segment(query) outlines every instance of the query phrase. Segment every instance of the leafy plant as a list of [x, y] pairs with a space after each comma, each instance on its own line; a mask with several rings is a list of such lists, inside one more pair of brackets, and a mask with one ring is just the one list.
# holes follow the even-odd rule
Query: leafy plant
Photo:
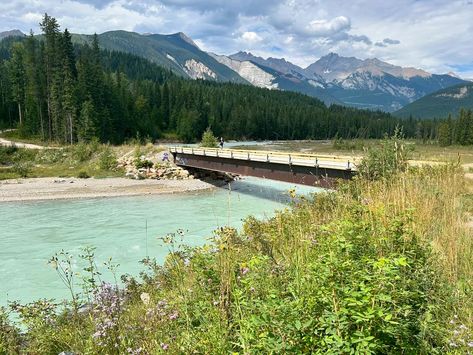
[[217, 140], [209, 126], [204, 133], [203, 133], [200, 145], [202, 147], [217, 148], [218, 146], [218, 142]]
[[10, 146], [4, 147], [5, 146], [0, 146], [0, 165], [4, 165], [9, 164], [13, 161], [13, 157], [16, 152], [19, 151], [17, 147], [13, 145], [14, 146]]
[[82, 179], [86, 179], [90, 178], [89, 174], [85, 171], [80, 171], [77, 176], [78, 178]]
[[149, 160], [145, 159], [135, 159], [135, 167], [138, 169], [145, 168], [143, 169], [148, 169], [153, 167], [153, 162]]
[[93, 153], [92, 149], [90, 145], [84, 142], [79, 142], [79, 143], [75, 145], [72, 153], [74, 158], [79, 162], [84, 162], [90, 159]]
[[32, 165], [31, 162], [18, 161], [13, 164], [12, 170], [19, 175], [24, 178], [28, 177], [32, 169]]
[[362, 161], [358, 166], [358, 171], [361, 177], [370, 180], [375, 180], [385, 178], [389, 178], [398, 173], [403, 171], [407, 168], [408, 156], [409, 151], [406, 146], [401, 129], [397, 128], [393, 136], [391, 137], [386, 137], [381, 142], [379, 146], [371, 146], [366, 150], [366, 154]]
[[115, 168], [117, 163], [116, 155], [115, 154], [110, 146], [106, 145], [102, 151], [99, 156], [99, 165], [101, 169], [106, 170], [111, 170]]

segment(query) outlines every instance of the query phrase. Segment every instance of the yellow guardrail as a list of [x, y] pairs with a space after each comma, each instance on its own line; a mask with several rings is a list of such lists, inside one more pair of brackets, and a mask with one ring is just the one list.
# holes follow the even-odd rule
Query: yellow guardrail
[[171, 147], [170, 151], [175, 153], [211, 156], [225, 158], [243, 159], [268, 162], [298, 165], [313, 166], [315, 165], [329, 167], [337, 169], [356, 169], [356, 163], [360, 160], [353, 157], [343, 157], [330, 155], [312, 154], [294, 152], [296, 153], [270, 151], [234, 149], [205, 148], [203, 147]]

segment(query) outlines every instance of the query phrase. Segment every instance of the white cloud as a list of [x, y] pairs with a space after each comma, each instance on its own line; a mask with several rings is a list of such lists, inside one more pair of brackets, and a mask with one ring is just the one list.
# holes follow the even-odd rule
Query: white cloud
[[246, 31], [248, 32], [244, 32], [241, 36], [241, 39], [251, 45], [261, 42], [264, 39], [255, 32], [250, 31]]
[[366, 0], [257, 0], [222, 1], [218, 0], [16, 0], [0, 2], [0, 31], [17, 28], [27, 33], [31, 28], [38, 34], [40, 19], [45, 12], [57, 18], [62, 28], [69, 28], [72, 32], [91, 33], [119, 29], [142, 32], [169, 33], [183, 31], [204, 48], [219, 53], [230, 53], [243, 49], [250, 49], [263, 56], [283, 57], [299, 65], [308, 65], [319, 57], [333, 51], [345, 56], [376, 57], [401, 65], [418, 67], [435, 72], [446, 72], [451, 71], [471, 73], [473, 65], [472, 61], [473, 45], [471, 38], [473, 31], [473, 5], [470, 0], [406, 0], [388, 1]]
[[320, 20], [314, 20], [309, 23], [306, 27], [308, 34], [319, 37], [326, 36], [330, 36], [338, 33], [342, 31], [346, 31], [350, 29], [350, 21], [348, 17], [343, 16], [339, 16], [329, 20], [324, 19]]

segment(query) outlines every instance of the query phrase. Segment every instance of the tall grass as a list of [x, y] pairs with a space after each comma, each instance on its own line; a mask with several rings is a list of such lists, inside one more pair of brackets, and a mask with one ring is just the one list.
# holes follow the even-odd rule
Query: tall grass
[[[28, 333], [21, 335], [4, 317], [0, 317], [0, 352], [58, 353], [62, 351], [105, 354], [194, 353], [313, 353], [320, 354], [361, 353], [422, 354], [467, 353], [473, 349], [472, 292], [473, 279], [471, 230], [466, 226], [462, 198], [465, 188], [463, 174], [455, 165], [418, 168], [394, 172], [391, 176], [376, 180], [360, 178], [340, 186], [337, 192], [317, 194], [312, 198], [301, 198], [266, 222], [248, 217], [241, 232], [228, 228], [219, 229], [206, 247], [192, 248], [185, 247], [185, 235], [181, 232], [168, 235], [160, 241], [170, 249], [163, 266], [150, 259], [142, 261], [145, 267], [140, 280], [128, 276], [123, 278], [125, 289], [102, 283], [90, 255], [86, 259], [81, 278], [87, 282], [67, 308], [58, 314], [48, 301], [13, 308], [27, 324]], [[71, 263], [67, 258], [61, 265]]]

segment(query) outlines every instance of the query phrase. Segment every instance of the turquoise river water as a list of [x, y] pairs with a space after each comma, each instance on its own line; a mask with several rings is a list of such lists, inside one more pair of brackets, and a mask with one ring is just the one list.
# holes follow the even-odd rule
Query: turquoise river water
[[[148, 196], [95, 199], [0, 203], [0, 306], [14, 300], [24, 303], [41, 298], [63, 299], [68, 296], [67, 290], [52, 267], [47, 264], [48, 259], [56, 252], [63, 249], [73, 254], [76, 259], [82, 246], [96, 246], [96, 264], [100, 265], [110, 257], [119, 264], [118, 273], [137, 275], [144, 267], [138, 262], [148, 255], [162, 262], [168, 251], [158, 238], [181, 229], [185, 231], [184, 243], [194, 246], [204, 244], [216, 228], [227, 225], [239, 228], [244, 218], [251, 215], [261, 218], [267, 218], [274, 214], [275, 210], [285, 208], [289, 202], [288, 191], [294, 185], [278, 182], [249, 178], [231, 183], [229, 187], [194, 193]], [[297, 193], [308, 194], [319, 190], [314, 188], [298, 186]], [[81, 265], [75, 264], [76, 271], [80, 271]], [[104, 274], [104, 279], [112, 276]]]

